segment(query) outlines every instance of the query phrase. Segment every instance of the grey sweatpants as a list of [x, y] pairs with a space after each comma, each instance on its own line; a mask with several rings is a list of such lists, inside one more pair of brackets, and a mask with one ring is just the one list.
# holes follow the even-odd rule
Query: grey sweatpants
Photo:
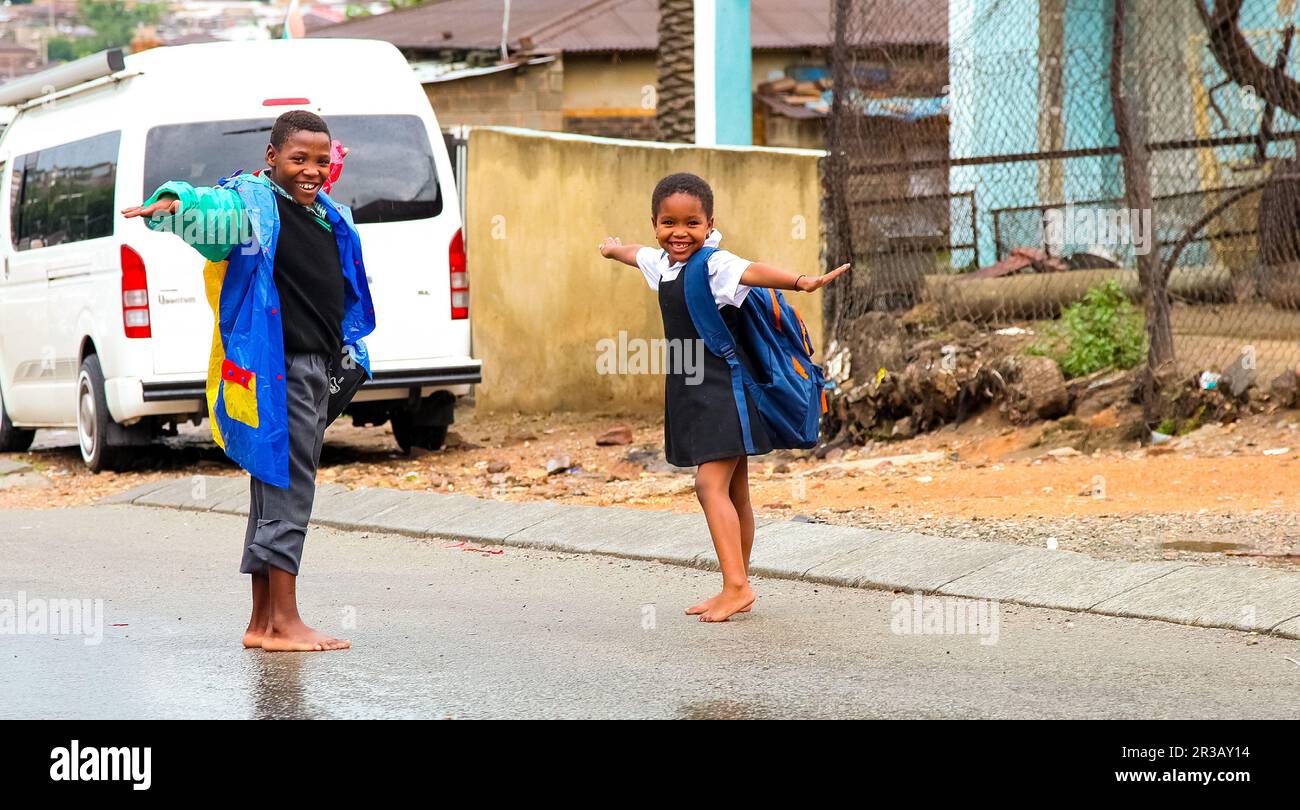
[[328, 360], [324, 354], [285, 354], [286, 391], [289, 443], [289, 487], [285, 490], [251, 477], [249, 517], [240, 572], [267, 574], [269, 564], [296, 576], [299, 570], [308, 524], [313, 507], [316, 475], [323, 443], [329, 397]]

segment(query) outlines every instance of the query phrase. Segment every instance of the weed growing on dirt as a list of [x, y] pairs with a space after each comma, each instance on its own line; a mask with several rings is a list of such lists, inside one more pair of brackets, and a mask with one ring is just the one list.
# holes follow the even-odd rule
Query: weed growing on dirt
[[1082, 300], [1063, 309], [1059, 322], [1048, 325], [1045, 338], [1029, 346], [1026, 353], [1051, 357], [1056, 360], [1065, 376], [1073, 378], [1109, 368], [1124, 369], [1135, 367], [1145, 356], [1147, 350], [1143, 317], [1131, 303], [1118, 283], [1112, 280], [1090, 289]]

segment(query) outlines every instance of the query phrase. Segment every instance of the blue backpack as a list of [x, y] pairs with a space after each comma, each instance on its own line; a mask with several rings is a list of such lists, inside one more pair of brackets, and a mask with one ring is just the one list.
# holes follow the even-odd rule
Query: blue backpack
[[767, 379], [755, 379], [738, 359], [733, 337], [719, 311], [708, 282], [707, 260], [717, 248], [704, 246], [692, 256], [684, 269], [684, 296], [693, 323], [709, 351], [726, 360], [731, 370], [732, 386], [740, 419], [746, 452], [754, 453], [745, 392], [753, 400], [775, 449], [812, 448], [818, 441], [820, 416], [826, 409], [823, 371], [811, 359], [813, 351], [811, 339], [801, 318], [779, 291], [767, 288], [753, 288], [741, 306], [740, 330], [756, 367], [754, 373]]

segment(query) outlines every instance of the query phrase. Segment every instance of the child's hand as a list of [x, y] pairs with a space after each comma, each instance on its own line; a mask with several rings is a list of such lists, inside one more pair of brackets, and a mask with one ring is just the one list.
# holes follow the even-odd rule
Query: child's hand
[[148, 206], [135, 206], [124, 209], [120, 212], [125, 218], [144, 217], [148, 218], [158, 214], [176, 214], [180, 208], [180, 199], [172, 197], [168, 197], [159, 200]]
[[607, 238], [597, 247], [604, 258], [614, 258], [614, 255], [618, 248], [622, 247], [621, 239], [612, 236]]
[[597, 247], [604, 258], [611, 259], [634, 267], [638, 266], [636, 255], [642, 246], [636, 244], [624, 245], [618, 237], [607, 237]]
[[845, 263], [832, 271], [823, 275], [817, 276], [805, 276], [798, 281], [798, 288], [803, 291], [810, 292], [822, 288], [839, 276], [851, 268], [850, 263]]

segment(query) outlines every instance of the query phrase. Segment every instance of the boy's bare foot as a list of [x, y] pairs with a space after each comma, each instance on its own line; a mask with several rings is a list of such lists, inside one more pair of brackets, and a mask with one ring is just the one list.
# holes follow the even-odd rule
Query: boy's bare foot
[[726, 589], [712, 600], [712, 605], [700, 615], [700, 621], [709, 622], [725, 622], [735, 613], [742, 612], [751, 607], [755, 599], [755, 595], [751, 587], [747, 584], [739, 589]]
[[242, 643], [245, 648], [261, 648], [266, 634], [266, 630], [265, 626], [255, 628], [251, 624], [245, 632], [243, 636]]
[[[685, 610], [685, 615], [697, 615], [702, 614], [709, 610], [724, 594], [720, 593], [696, 605], [689, 607]], [[752, 601], [751, 604], [735, 612], [742, 613], [752, 612]]]
[[295, 652], [328, 651], [347, 649], [351, 646], [349, 641], [337, 639], [320, 632], [299, 621], [295, 624], [284, 628], [270, 627], [263, 637], [261, 644], [262, 649], [273, 652]]
[[270, 628], [271, 619], [269, 588], [269, 580], [267, 575], [254, 573], [250, 576], [252, 600], [252, 610], [248, 626], [244, 634], [242, 643], [245, 648], [260, 648], [263, 640]]

